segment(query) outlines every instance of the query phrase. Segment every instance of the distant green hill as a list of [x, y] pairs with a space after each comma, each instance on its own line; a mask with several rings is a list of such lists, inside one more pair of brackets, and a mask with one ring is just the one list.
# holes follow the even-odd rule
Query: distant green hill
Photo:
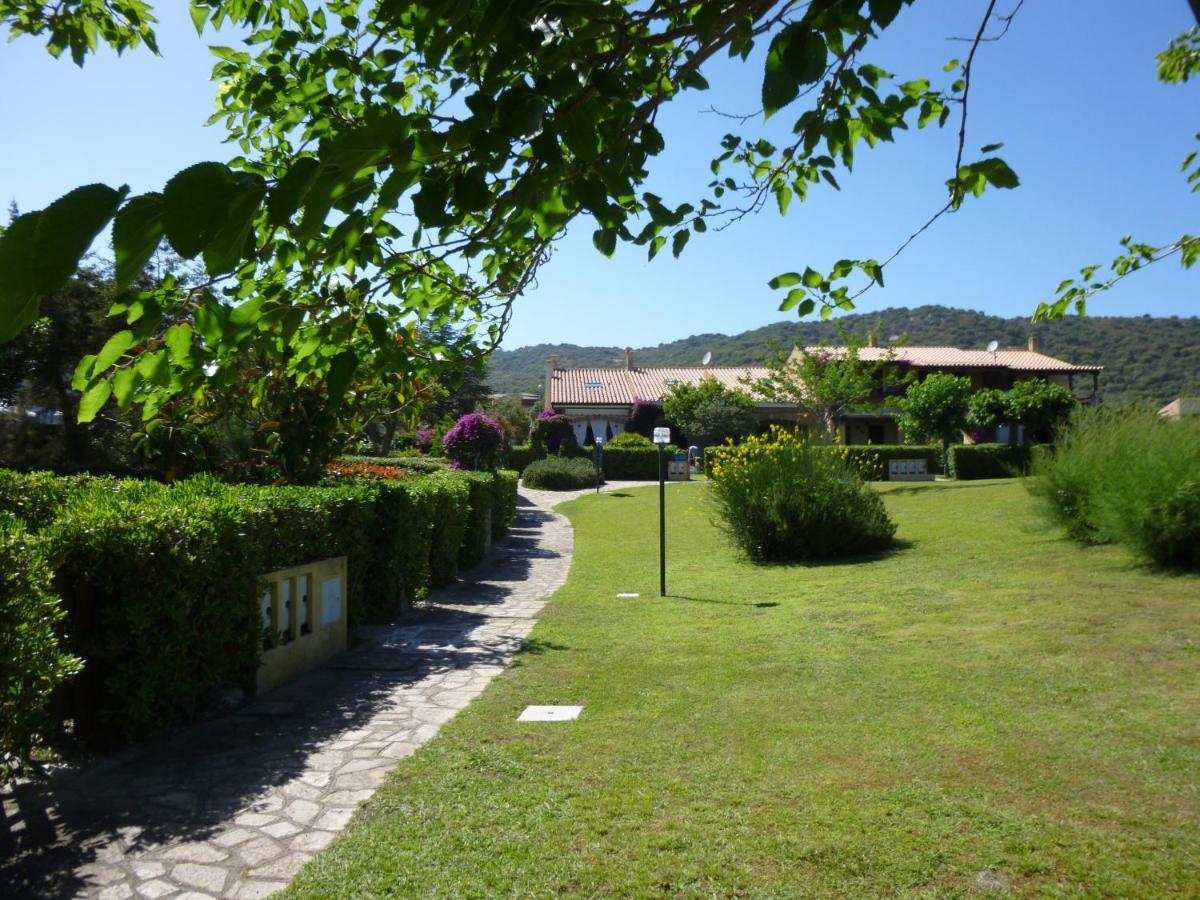
[[[849, 332], [861, 335], [876, 327], [882, 344], [895, 336], [915, 345], [942, 345], [982, 349], [992, 339], [1004, 346], [1023, 346], [1030, 332], [1041, 337], [1041, 351], [1074, 363], [1104, 365], [1100, 380], [1102, 396], [1109, 401], [1142, 400], [1164, 404], [1181, 395], [1200, 395], [1200, 318], [1108, 317], [1076, 317], [1033, 325], [1024, 317], [1002, 318], [978, 312], [929, 305], [910, 309], [899, 308], [842, 317], [840, 321]], [[636, 365], [698, 365], [705, 351], [712, 352], [712, 365], [740, 365], [760, 362], [772, 341], [784, 346], [838, 341], [838, 325], [834, 322], [781, 322], [735, 335], [701, 334], [653, 347], [635, 348]], [[558, 352], [561, 367], [596, 367], [624, 365], [624, 348], [542, 344], [494, 353], [490, 359], [488, 381], [495, 391], [538, 391], [549, 355]]]

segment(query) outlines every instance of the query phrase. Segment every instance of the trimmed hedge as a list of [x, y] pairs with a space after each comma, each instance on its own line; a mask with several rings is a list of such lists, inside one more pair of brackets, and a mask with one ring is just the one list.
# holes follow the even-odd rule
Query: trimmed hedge
[[535, 449], [532, 445], [513, 445], [509, 450], [507, 464], [508, 468], [516, 471], [521, 472], [531, 463], [539, 458]]
[[2, 515], [0, 519], [0, 780], [7, 781], [48, 731], [47, 705], [52, 692], [60, 683], [78, 671], [80, 662], [62, 650], [56, 629], [64, 614], [57, 597], [51, 592], [52, 574], [40, 543], [14, 515]]
[[576, 458], [548, 457], [531, 463], [522, 474], [522, 481], [527, 487], [546, 490], [577, 490], [594, 487], [596, 483], [596, 471], [590, 460]]
[[950, 475], [956, 479], [965, 480], [1018, 477], [1028, 473], [1035, 445], [1013, 445], [988, 443], [969, 445], [951, 445], [948, 455]]
[[380, 457], [349, 455], [339, 457], [338, 462], [351, 465], [356, 464], [391, 467], [423, 473], [439, 472], [447, 468], [446, 463], [438, 457], [416, 456], [402, 456]]
[[[657, 446], [605, 446], [603, 453], [603, 474], [606, 479], [619, 480], [638, 480], [655, 481], [659, 480], [659, 453]], [[680, 449], [669, 444], [664, 447], [665, 460], [671, 460]]]
[[[64, 691], [62, 717], [75, 719], [77, 735], [95, 745], [109, 746], [158, 728], [195, 718], [224, 686], [252, 687], [263, 643], [261, 613], [255, 600], [266, 572], [343, 554], [348, 560], [348, 607], [351, 623], [382, 619], [454, 576], [458, 566], [478, 562], [490, 542], [507, 531], [516, 509], [516, 473], [439, 473], [397, 479], [353, 478], [320, 487], [233, 486], [205, 476], [171, 484], [98, 478], [61, 479], [57, 485], [44, 472], [26, 476], [0, 471], [0, 517], [23, 531], [16, 513], [44, 526], [37, 537], [55, 564], [55, 590], [64, 598], [69, 650], [87, 661], [83, 673]], [[34, 572], [37, 566], [12, 565], [12, 569]]]

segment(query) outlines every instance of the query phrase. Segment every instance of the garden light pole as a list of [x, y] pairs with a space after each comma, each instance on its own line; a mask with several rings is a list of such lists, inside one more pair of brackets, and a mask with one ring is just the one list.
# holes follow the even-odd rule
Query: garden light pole
[[593, 458], [596, 477], [596, 493], [598, 493], [602, 481], [603, 461], [603, 449], [604, 439], [601, 437], [596, 437], [594, 443]]
[[665, 427], [655, 427], [653, 435], [653, 442], [657, 445], [658, 451], [659, 473], [659, 533], [660, 555], [660, 597], [666, 597], [666, 577], [665, 554], [666, 549], [665, 532], [665, 445], [670, 441], [670, 429]]

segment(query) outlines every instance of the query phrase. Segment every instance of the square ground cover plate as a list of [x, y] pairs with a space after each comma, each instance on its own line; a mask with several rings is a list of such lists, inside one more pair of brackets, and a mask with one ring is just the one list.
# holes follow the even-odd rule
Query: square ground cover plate
[[573, 720], [578, 718], [583, 708], [582, 706], [541, 706], [533, 705], [525, 708], [518, 718], [518, 722], [548, 722]]

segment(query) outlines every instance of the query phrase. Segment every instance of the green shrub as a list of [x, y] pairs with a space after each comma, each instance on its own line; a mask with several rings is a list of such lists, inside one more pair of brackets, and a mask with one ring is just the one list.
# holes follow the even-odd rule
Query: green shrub
[[619, 480], [636, 480], [657, 481], [659, 477], [659, 450], [651, 442], [647, 441], [647, 446], [628, 445], [620, 446], [607, 445], [603, 452], [603, 474], [606, 479]]
[[710, 448], [713, 458], [709, 467], [714, 501], [729, 537], [742, 552], [755, 561], [817, 560], [883, 549], [892, 543], [896, 528], [886, 513], [882, 499], [863, 482], [845, 449], [817, 443], [798, 433], [777, 428], [732, 447]]
[[511, 529], [515, 516], [518, 498], [519, 472], [501, 469], [493, 473], [493, 490], [495, 495], [493, 503], [492, 534], [493, 541], [501, 538]]
[[635, 432], [625, 431], [613, 437], [605, 446], [606, 451], [610, 448], [656, 448], [651, 439]]
[[948, 452], [949, 474], [958, 480], [1017, 477], [1028, 473], [1033, 450], [1030, 445], [1012, 445], [992, 443], [970, 445], [964, 444], [951, 445]]
[[1159, 564], [1200, 568], [1200, 434], [1200, 419], [1163, 420], [1150, 409], [1103, 410], [1081, 410], [1059, 435], [1051, 451], [1034, 454], [1032, 492], [1042, 500], [1042, 508], [1076, 539], [1094, 542], [1118, 541], [1146, 560]]
[[512, 470], [519, 472], [523, 471], [531, 462], [535, 461], [538, 457], [533, 446], [528, 445], [515, 445], [509, 448], [507, 460], [507, 467]]
[[58, 599], [51, 591], [52, 574], [39, 542], [14, 515], [0, 516], [0, 780], [6, 781], [46, 735], [50, 725], [46, 710], [48, 700], [56, 687], [79, 670], [81, 662], [63, 651], [56, 630], [64, 614]]
[[91, 483], [94, 479], [86, 475], [62, 476], [46, 471], [22, 472], [0, 468], [0, 511], [10, 513], [21, 520], [32, 530], [37, 531], [57, 517], [65, 507], [68, 499], [81, 486]]
[[429, 473], [441, 471], [446, 468], [446, 463], [436, 457], [410, 456], [376, 457], [348, 455], [339, 457], [338, 461], [347, 464], [358, 464], [393, 467], [420, 473]]
[[526, 487], [547, 490], [579, 490], [596, 486], [596, 475], [595, 468], [589, 460], [578, 458], [549, 457], [532, 463], [522, 472], [522, 480]]
[[496, 495], [495, 487], [496, 479], [489, 472], [463, 472], [462, 476], [467, 482], [469, 490], [469, 501], [470, 507], [465, 535], [460, 547], [459, 568], [466, 569], [475, 565], [485, 557], [493, 536], [493, 516], [497, 514], [495, 509]]
[[468, 529], [470, 505], [470, 486], [464, 473], [447, 471], [430, 475], [426, 477], [437, 486], [436, 497], [437, 505], [432, 533], [429, 570], [431, 585], [435, 587], [450, 583], [458, 571], [460, 554]]

